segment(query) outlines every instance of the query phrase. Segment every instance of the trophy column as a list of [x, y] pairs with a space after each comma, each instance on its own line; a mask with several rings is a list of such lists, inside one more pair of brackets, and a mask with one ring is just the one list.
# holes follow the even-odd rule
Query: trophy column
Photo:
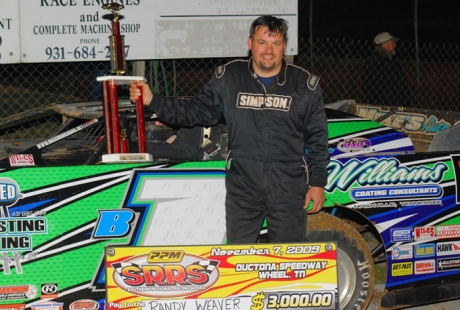
[[120, 133], [120, 125], [118, 99], [118, 86], [136, 81], [146, 81], [144, 77], [126, 75], [126, 64], [124, 52], [124, 36], [120, 35], [119, 12], [124, 6], [117, 3], [109, 3], [102, 6], [102, 8], [110, 10], [114, 15], [112, 23], [112, 35], [109, 37], [110, 41], [110, 54], [111, 72], [113, 75], [97, 77], [97, 81], [101, 81], [103, 88], [103, 112], [104, 116], [107, 153], [102, 156], [102, 161], [106, 163], [125, 162], [152, 162], [152, 156], [146, 153], [146, 146], [142, 93], [138, 98], [136, 105], [136, 115], [139, 153], [130, 153], [128, 147], [126, 132]]
[[[142, 76], [114, 76], [110, 75], [108, 76], [102, 76], [97, 78], [97, 81], [102, 82], [103, 90], [103, 112], [104, 116], [107, 148], [107, 153], [111, 154], [118, 153], [124, 153], [128, 152], [126, 146], [123, 146], [120, 128], [119, 113], [117, 89], [119, 85], [126, 85], [134, 81], [147, 81]], [[136, 113], [138, 140], [139, 152], [144, 153], [146, 150], [145, 129], [142, 96], [141, 94], [136, 103]]]

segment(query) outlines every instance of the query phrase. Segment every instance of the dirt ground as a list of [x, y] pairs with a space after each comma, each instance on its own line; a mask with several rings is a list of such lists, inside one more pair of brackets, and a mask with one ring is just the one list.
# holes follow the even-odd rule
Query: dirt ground
[[422, 140], [418, 140], [411, 138], [412, 142], [417, 153], [422, 152], [427, 152], [431, 143], [431, 141]]

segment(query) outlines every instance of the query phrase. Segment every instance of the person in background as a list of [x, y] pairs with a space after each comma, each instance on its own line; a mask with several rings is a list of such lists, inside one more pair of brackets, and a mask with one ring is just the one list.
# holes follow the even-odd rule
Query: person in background
[[364, 64], [362, 71], [362, 79], [364, 98], [364, 103], [393, 106], [408, 106], [410, 103], [410, 91], [401, 66], [399, 62], [395, 59], [395, 55], [396, 45], [399, 38], [393, 36], [387, 32], [382, 32], [374, 38], [375, 49]]
[[265, 14], [253, 21], [247, 43], [252, 55], [249, 59], [235, 60], [216, 68], [214, 75], [201, 93], [186, 100], [179, 100], [152, 93], [147, 83], [140, 81], [130, 83], [130, 99], [136, 101], [142, 90], [144, 104], [157, 114], [160, 120], [172, 125], [187, 126], [199, 125], [212, 126], [223, 118], [228, 127], [228, 149], [226, 172], [226, 222], [227, 240], [228, 244], [256, 243], [265, 218], [267, 220], [268, 242], [305, 242], [307, 208], [312, 201], [312, 209], [308, 212], [317, 212], [321, 210], [325, 201], [324, 187], [327, 183], [326, 167], [329, 162], [327, 121], [322, 94], [318, 81], [318, 77], [299, 67], [288, 64], [284, 58], [288, 27], [286, 20]]

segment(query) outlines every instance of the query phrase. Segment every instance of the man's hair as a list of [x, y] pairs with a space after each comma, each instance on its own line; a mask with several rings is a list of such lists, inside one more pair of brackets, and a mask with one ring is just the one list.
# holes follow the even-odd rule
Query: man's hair
[[250, 29], [249, 37], [254, 40], [254, 34], [256, 30], [260, 27], [267, 27], [269, 36], [274, 36], [279, 34], [283, 37], [285, 41], [287, 41], [288, 23], [283, 19], [279, 18], [269, 15], [263, 15], [258, 18], [252, 22]]

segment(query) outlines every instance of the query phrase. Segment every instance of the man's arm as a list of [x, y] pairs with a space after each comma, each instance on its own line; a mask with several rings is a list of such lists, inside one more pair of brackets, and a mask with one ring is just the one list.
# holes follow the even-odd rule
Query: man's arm
[[308, 115], [304, 122], [304, 135], [306, 154], [306, 160], [309, 170], [309, 185], [312, 186], [323, 187], [327, 185], [327, 172], [326, 167], [329, 163], [330, 160], [328, 148], [328, 136], [327, 117], [325, 111], [321, 90], [319, 85], [313, 92], [312, 91]]
[[137, 102], [138, 97], [142, 92], [143, 98], [143, 104], [149, 107], [149, 110], [155, 113], [162, 122], [172, 125], [190, 127], [197, 125], [207, 126], [216, 125], [221, 118], [223, 109], [221, 102], [218, 101], [220, 88], [217, 80], [214, 76], [201, 93], [194, 97], [182, 99], [171, 97], [166, 97], [160, 94], [153, 94], [148, 84], [142, 81], [138, 81], [130, 83], [130, 100]]
[[325, 201], [324, 186], [327, 186], [327, 172], [326, 168], [330, 160], [328, 149], [328, 138], [327, 117], [325, 112], [323, 98], [319, 84], [312, 92], [309, 104], [309, 112], [304, 123], [304, 131], [306, 155], [306, 159], [309, 179], [308, 181], [310, 187], [306, 195], [304, 209], [308, 208], [310, 202], [313, 202], [313, 208], [307, 212], [311, 213], [315, 213], [321, 210]]

